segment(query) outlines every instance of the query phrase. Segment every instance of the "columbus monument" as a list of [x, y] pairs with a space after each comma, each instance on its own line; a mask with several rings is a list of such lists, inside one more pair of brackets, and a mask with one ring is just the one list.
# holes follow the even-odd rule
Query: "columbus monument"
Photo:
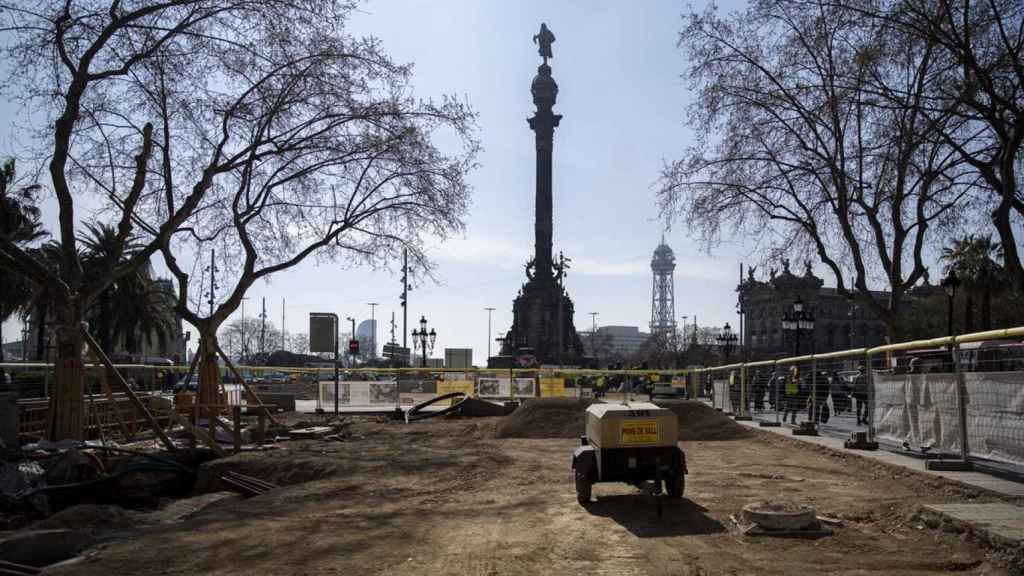
[[553, 259], [552, 160], [554, 128], [558, 126], [562, 116], [551, 112], [557, 97], [558, 88], [547, 60], [553, 57], [551, 48], [556, 36], [542, 23], [540, 32], [533, 37], [543, 62], [532, 82], [531, 91], [536, 112], [527, 122], [535, 134], [536, 165], [535, 200], [535, 254], [525, 265], [527, 278], [514, 302], [514, 318], [512, 327], [504, 340], [501, 354], [513, 357], [524, 348], [531, 348], [539, 363], [576, 365], [583, 362], [583, 347], [573, 323], [574, 306], [562, 284], [570, 260], [560, 254], [557, 260]]

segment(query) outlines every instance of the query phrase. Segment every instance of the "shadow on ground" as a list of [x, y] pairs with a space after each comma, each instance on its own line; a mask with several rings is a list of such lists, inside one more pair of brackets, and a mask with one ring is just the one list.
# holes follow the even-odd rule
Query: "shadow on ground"
[[652, 496], [640, 494], [634, 495], [617, 495], [601, 497], [585, 506], [586, 510], [593, 515], [611, 518], [636, 536], [644, 538], [713, 534], [725, 532], [726, 528], [717, 520], [706, 514], [707, 509], [687, 499], [678, 500], [663, 498], [663, 515], [659, 518], [657, 514], [656, 502]]

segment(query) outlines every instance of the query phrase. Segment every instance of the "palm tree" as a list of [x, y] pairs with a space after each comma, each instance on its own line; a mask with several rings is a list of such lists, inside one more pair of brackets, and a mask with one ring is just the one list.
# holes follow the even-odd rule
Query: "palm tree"
[[[154, 280], [151, 266], [147, 264], [117, 280], [101, 293], [92, 304], [87, 314], [94, 322], [94, 333], [101, 347], [106, 351], [112, 351], [119, 341], [127, 352], [141, 352], [141, 341], [151, 344], [154, 335], [162, 346], [174, 331], [173, 294], [166, 282]], [[118, 230], [106, 223], [87, 223], [81, 241], [85, 251], [82, 261], [85, 274], [102, 274], [114, 267]], [[121, 259], [130, 259], [138, 253], [139, 244], [129, 237], [125, 244]]]
[[946, 262], [945, 271], [947, 275], [953, 270], [961, 280], [964, 290], [965, 305], [964, 312], [964, 332], [974, 332], [974, 310], [975, 298], [981, 296], [981, 330], [989, 330], [992, 324], [991, 304], [992, 296], [1005, 286], [1005, 276], [1004, 269], [998, 262], [1002, 260], [1002, 251], [999, 243], [993, 241], [991, 235], [979, 236], [971, 234], [954, 241], [952, 246], [943, 249], [941, 259]]
[[[40, 239], [47, 235], [40, 222], [40, 211], [37, 205], [36, 193], [41, 189], [38, 185], [15, 187], [15, 160], [9, 159], [0, 168], [0, 237], [9, 242], [22, 246]], [[32, 285], [27, 279], [0, 263], [0, 343], [2, 343], [2, 324], [13, 314], [29, 305], [33, 290]], [[3, 348], [0, 344], [0, 364], [4, 361]], [[3, 381], [4, 371], [0, 368], [0, 381]]]

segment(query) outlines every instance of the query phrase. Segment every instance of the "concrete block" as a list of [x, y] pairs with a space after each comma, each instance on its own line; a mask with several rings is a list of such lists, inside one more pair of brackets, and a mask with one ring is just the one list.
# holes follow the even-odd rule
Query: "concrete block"
[[266, 392], [259, 392], [259, 396], [263, 403], [268, 404], [273, 404], [275, 407], [273, 411], [278, 411], [291, 412], [296, 410], [295, 394], [288, 393]]

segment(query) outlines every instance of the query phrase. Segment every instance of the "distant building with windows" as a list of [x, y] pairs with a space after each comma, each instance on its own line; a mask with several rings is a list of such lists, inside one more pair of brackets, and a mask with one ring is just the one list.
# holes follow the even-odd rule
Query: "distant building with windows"
[[587, 356], [600, 358], [615, 357], [627, 357], [637, 353], [650, 336], [650, 333], [643, 332], [636, 326], [603, 326], [596, 329], [596, 334], [591, 332], [580, 332], [579, 336], [583, 344]]
[[[814, 275], [809, 262], [805, 264], [804, 274], [797, 276], [790, 271], [789, 260], [783, 260], [783, 271], [778, 273], [772, 268], [766, 281], [755, 280], [753, 267], [749, 276], [737, 287], [745, 317], [743, 341], [746, 345], [752, 358], [792, 355], [794, 346], [791, 336], [782, 332], [781, 325], [782, 317], [799, 297], [804, 303], [805, 309], [813, 314], [815, 321], [812, 346], [811, 335], [801, 335], [801, 353], [825, 352], [881, 345], [885, 343], [887, 332], [885, 325], [861, 306], [838, 293], [836, 289], [823, 287], [824, 281]], [[887, 301], [889, 292], [871, 292], [876, 301]]]

